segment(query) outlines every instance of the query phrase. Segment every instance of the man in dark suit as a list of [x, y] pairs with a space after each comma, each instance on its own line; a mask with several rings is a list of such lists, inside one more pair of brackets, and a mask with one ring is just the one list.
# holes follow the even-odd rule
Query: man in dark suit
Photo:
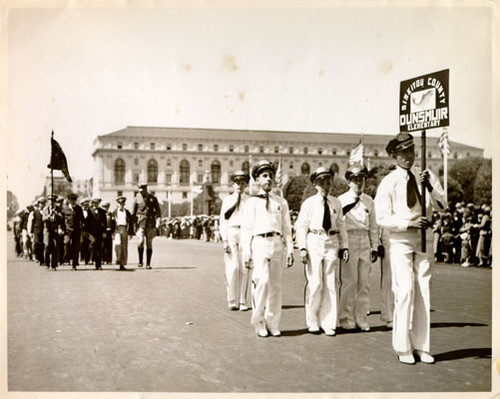
[[76, 268], [79, 264], [78, 262], [80, 246], [81, 234], [84, 221], [83, 210], [76, 202], [78, 196], [74, 193], [70, 193], [68, 196], [68, 201], [67, 205], [63, 207], [63, 214], [65, 219], [66, 233], [64, 238], [65, 246], [65, 259], [72, 261], [72, 270], [76, 270]]
[[102, 270], [102, 246], [103, 238], [106, 228], [106, 214], [105, 210], [99, 207], [101, 200], [100, 198], [93, 198], [91, 202], [92, 202], [89, 212], [92, 216], [90, 218], [89, 229], [89, 233], [94, 237], [95, 241], [90, 243], [90, 249], [92, 256], [95, 263], [96, 270]]
[[115, 230], [116, 224], [115, 220], [113, 216], [113, 212], [109, 211], [110, 206], [109, 202], [102, 203], [102, 208], [106, 213], [106, 228], [104, 234], [103, 240], [102, 255], [102, 260], [107, 264], [112, 264], [112, 242], [113, 234]]
[[45, 264], [47, 268], [55, 271], [59, 263], [60, 243], [60, 236], [64, 234], [65, 227], [64, 218], [57, 204], [57, 196], [53, 196], [49, 198], [49, 203], [45, 208], [42, 214], [42, 217], [44, 224]]
[[31, 231], [33, 238], [33, 247], [35, 258], [39, 263], [40, 267], [44, 265], [44, 253], [43, 230], [44, 226], [43, 222], [42, 213], [46, 203], [46, 199], [43, 197], [39, 198], [35, 206], [33, 217], [33, 222], [31, 227], [32, 231]]
[[94, 236], [90, 233], [89, 229], [94, 223], [94, 218], [92, 213], [90, 210], [90, 198], [85, 198], [81, 200], [81, 206], [83, 214], [83, 223], [81, 235], [80, 248], [80, 257], [84, 264], [87, 265], [89, 264], [91, 258], [90, 245], [95, 241]]

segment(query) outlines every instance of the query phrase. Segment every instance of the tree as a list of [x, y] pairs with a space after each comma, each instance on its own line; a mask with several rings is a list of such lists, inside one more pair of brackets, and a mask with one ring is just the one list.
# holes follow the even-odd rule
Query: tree
[[287, 201], [289, 205], [289, 209], [295, 211], [299, 211], [301, 206], [303, 193], [308, 183], [308, 179], [307, 176], [296, 176], [288, 180], [283, 189], [283, 196]]
[[383, 165], [372, 168], [369, 172], [366, 180], [364, 192], [373, 198], [375, 197], [377, 189], [381, 181], [391, 170], [389, 166]]
[[464, 192], [462, 187], [460, 183], [452, 177], [448, 177], [448, 194], [447, 198], [448, 200], [448, 204], [455, 204], [458, 202], [462, 201], [464, 196]]
[[484, 160], [482, 165], [478, 171], [475, 178], [474, 187], [474, 204], [484, 204], [491, 205], [492, 199], [492, 163], [491, 159], [489, 160]]
[[[337, 197], [341, 194], [348, 191], [349, 187], [345, 179], [341, 177], [335, 176], [333, 180], [332, 186], [330, 191], [330, 195]], [[303, 192], [302, 198], [302, 202], [309, 197], [313, 195], [317, 192], [312, 183], [308, 179], [308, 183]]]
[[453, 163], [448, 172], [448, 179], [453, 178], [459, 183], [463, 190], [463, 197], [461, 200], [466, 203], [474, 202], [474, 191], [475, 179], [478, 172], [484, 161], [482, 158], [470, 158], [468, 159], [458, 160]]
[[16, 197], [11, 191], [7, 191], [7, 218], [8, 220], [15, 216], [16, 213], [19, 208], [19, 206], [18, 201]]

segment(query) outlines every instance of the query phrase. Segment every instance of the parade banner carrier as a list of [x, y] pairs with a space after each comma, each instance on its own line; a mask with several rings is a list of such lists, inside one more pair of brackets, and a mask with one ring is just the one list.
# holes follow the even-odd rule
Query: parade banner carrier
[[448, 69], [403, 81], [400, 84], [399, 121], [401, 132], [409, 132], [419, 130], [449, 126], [449, 69]]

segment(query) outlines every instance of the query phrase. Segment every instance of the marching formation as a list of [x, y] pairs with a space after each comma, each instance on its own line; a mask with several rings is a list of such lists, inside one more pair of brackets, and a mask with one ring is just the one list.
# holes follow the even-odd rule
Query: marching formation
[[[361, 164], [350, 164], [345, 175], [350, 190], [336, 198], [330, 194], [334, 173], [329, 169], [320, 167], [309, 177], [317, 192], [303, 202], [294, 227], [301, 261], [304, 265], [306, 279], [305, 302], [306, 323], [309, 333], [335, 336], [337, 327], [347, 331], [358, 329], [364, 332], [371, 331], [366, 315], [369, 311], [370, 291], [369, 282], [370, 264], [382, 258], [382, 306], [381, 317], [389, 329], [393, 329], [393, 347], [401, 363], [414, 364], [416, 355], [423, 363], [435, 363], [430, 353], [430, 256], [421, 247], [421, 231], [431, 226], [430, 218], [421, 215], [424, 208], [431, 215], [433, 209], [443, 212], [447, 207], [445, 194], [436, 176], [428, 170], [420, 172], [418, 179], [428, 195], [424, 196], [411, 169], [415, 160], [415, 144], [411, 134], [400, 133], [388, 143], [386, 149], [397, 165], [381, 182], [374, 200], [363, 192], [368, 170]], [[235, 193], [223, 199], [220, 220], [226, 269], [227, 302], [230, 310], [247, 310], [247, 291], [249, 275], [251, 280], [252, 322], [258, 337], [281, 336], [282, 271], [294, 263], [291, 219], [287, 201], [271, 192], [276, 171], [273, 163], [263, 160], [254, 166], [250, 175], [259, 187], [258, 194], [249, 196], [243, 193], [251, 177], [240, 171], [231, 176]]]
[[[294, 264], [294, 248], [299, 249], [299, 260], [305, 267], [305, 323], [310, 333], [336, 336], [337, 330], [369, 332], [370, 287], [369, 280], [371, 265], [379, 259], [381, 263], [381, 319], [393, 333], [392, 345], [401, 363], [415, 364], [415, 356], [425, 363], [434, 363], [430, 353], [430, 298], [431, 256], [438, 257], [438, 247], [447, 254], [445, 259], [458, 259], [469, 265], [475, 248], [478, 262], [487, 263], [491, 238], [491, 221], [488, 208], [481, 213], [479, 225], [473, 225], [469, 218], [473, 210], [463, 210], [467, 217], [460, 226], [447, 210], [446, 197], [437, 177], [427, 169], [415, 176], [412, 171], [415, 158], [415, 143], [410, 133], [400, 133], [387, 144], [386, 151], [395, 160], [395, 168], [381, 180], [374, 199], [363, 192], [368, 171], [361, 163], [349, 164], [345, 176], [350, 189], [337, 198], [330, 194], [335, 172], [321, 166], [309, 177], [317, 193], [303, 201], [297, 217], [292, 219], [287, 200], [272, 192], [276, 171], [273, 162], [262, 160], [255, 165], [249, 174], [239, 170], [230, 176], [234, 192], [223, 199], [219, 218], [207, 216], [162, 221], [160, 207], [155, 196], [148, 191], [146, 184], [140, 184], [130, 212], [126, 207], [126, 197], [118, 196], [114, 210], [97, 198], [84, 198], [77, 204], [77, 194], [68, 194], [67, 199], [52, 197], [39, 199], [24, 211], [19, 211], [13, 227], [17, 254], [34, 260], [52, 270], [65, 263], [70, 263], [74, 271], [82, 263], [95, 265], [95, 270], [101, 270], [103, 264], [112, 264], [113, 252], [120, 270], [127, 270], [129, 237], [135, 235], [138, 239], [138, 267], [152, 268], [153, 238], [159, 233], [170, 238], [192, 238], [221, 241], [223, 249], [227, 306], [232, 311], [252, 311], [251, 322], [258, 337], [281, 336], [280, 321], [282, 314], [283, 271]], [[427, 250], [422, 247], [422, 231], [432, 227], [434, 222], [434, 247]], [[472, 227], [479, 230], [477, 246], [472, 250], [467, 234]], [[445, 236], [451, 232], [461, 239], [460, 244], [445, 244]], [[250, 195], [245, 192], [252, 177], [258, 187], [257, 193]]]

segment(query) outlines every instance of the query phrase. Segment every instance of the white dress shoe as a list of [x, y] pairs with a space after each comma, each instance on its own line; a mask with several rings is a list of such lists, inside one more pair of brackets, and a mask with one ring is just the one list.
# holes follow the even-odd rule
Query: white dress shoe
[[268, 332], [267, 329], [263, 328], [261, 328], [257, 330], [257, 333], [259, 337], [266, 337], [268, 336]]
[[238, 310], [238, 306], [236, 305], [228, 305], [229, 310], [234, 311]]
[[281, 335], [281, 331], [278, 329], [273, 328], [269, 328], [269, 330], [270, 334], [274, 337], [280, 337]]
[[397, 354], [400, 362], [406, 364], [411, 364], [409, 365], [415, 364], [415, 359], [412, 353], [410, 352], [398, 352]]
[[319, 327], [309, 327], [308, 329], [309, 333], [316, 334], [320, 334], [321, 332]]
[[418, 350], [415, 350], [415, 355], [419, 358], [422, 363], [430, 364], [434, 364], [435, 362], [435, 360], [433, 356], [426, 352]]
[[241, 311], [246, 311], [250, 309], [245, 305], [243, 304], [240, 304], [239, 309]]
[[336, 335], [336, 331], [333, 329], [329, 328], [325, 328], [323, 329], [325, 334], [325, 335], [330, 336], [334, 336]]

